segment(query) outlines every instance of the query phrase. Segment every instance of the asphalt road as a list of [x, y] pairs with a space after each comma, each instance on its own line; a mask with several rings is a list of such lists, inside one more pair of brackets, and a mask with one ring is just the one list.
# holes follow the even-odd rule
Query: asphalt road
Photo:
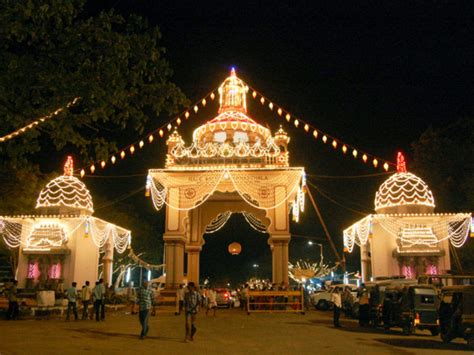
[[187, 352], [194, 354], [337, 354], [359, 353], [364, 354], [453, 354], [470, 353], [463, 340], [458, 339], [451, 344], [443, 344], [439, 337], [433, 337], [426, 331], [407, 337], [402, 335], [400, 329], [394, 329], [387, 333], [383, 329], [360, 328], [354, 320], [342, 319], [342, 328], [333, 328], [330, 312], [309, 311], [306, 315], [294, 314], [253, 314], [249, 315], [239, 310], [219, 310], [216, 317], [201, 312], [198, 316], [197, 323], [198, 330], [194, 342], [184, 343], [184, 316], [176, 316], [169, 314], [160, 314], [150, 319], [150, 334], [145, 340], [139, 340], [138, 336], [140, 329], [138, 317], [119, 311], [107, 314], [107, 319], [103, 322], [87, 321], [73, 321], [67, 322], [62, 319], [34, 319], [14, 321], [0, 321], [0, 354], [181, 354]]

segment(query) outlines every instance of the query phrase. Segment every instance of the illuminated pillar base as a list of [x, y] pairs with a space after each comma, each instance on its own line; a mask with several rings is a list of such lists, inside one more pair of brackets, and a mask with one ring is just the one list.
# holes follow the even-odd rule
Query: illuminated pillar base
[[113, 254], [114, 250], [113, 243], [109, 241], [109, 242], [106, 243], [105, 248], [105, 254], [102, 260], [103, 262], [103, 275], [104, 283], [108, 286], [112, 285], [113, 267]]
[[185, 238], [180, 235], [173, 235], [165, 234], [163, 238], [165, 242], [165, 261], [166, 283], [166, 288], [177, 288], [183, 282], [184, 274], [184, 252]]
[[187, 260], [187, 278], [188, 282], [193, 282], [197, 285], [199, 285], [200, 261], [200, 255], [201, 247], [197, 246], [186, 246]]
[[272, 282], [278, 284], [285, 283], [283, 284], [288, 285], [289, 281], [288, 270], [288, 247], [290, 236], [280, 236], [276, 237], [272, 236], [269, 241], [272, 251]]

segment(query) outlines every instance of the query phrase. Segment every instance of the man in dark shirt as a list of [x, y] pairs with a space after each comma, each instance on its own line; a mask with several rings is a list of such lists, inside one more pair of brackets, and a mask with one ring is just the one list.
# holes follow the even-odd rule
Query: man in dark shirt
[[186, 328], [185, 343], [189, 340], [193, 341], [193, 337], [197, 330], [195, 323], [196, 316], [199, 310], [200, 299], [200, 295], [195, 286], [194, 282], [188, 282], [188, 291], [184, 297], [184, 306], [186, 326], [184, 327]]

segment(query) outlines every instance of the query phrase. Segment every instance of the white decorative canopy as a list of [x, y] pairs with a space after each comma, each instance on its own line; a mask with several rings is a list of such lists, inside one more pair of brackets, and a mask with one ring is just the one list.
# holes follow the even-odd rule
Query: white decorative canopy
[[72, 175], [73, 167], [72, 158], [69, 156], [64, 168], [64, 175], [61, 176], [50, 181], [41, 191], [37, 201], [36, 208], [49, 207], [66, 207], [86, 211], [92, 214], [94, 211], [92, 197], [84, 183]]
[[388, 178], [380, 187], [375, 196], [375, 210], [378, 211], [384, 208], [390, 207], [410, 205], [422, 205], [431, 207], [435, 207], [433, 195], [427, 184], [420, 177], [408, 172], [397, 172]]

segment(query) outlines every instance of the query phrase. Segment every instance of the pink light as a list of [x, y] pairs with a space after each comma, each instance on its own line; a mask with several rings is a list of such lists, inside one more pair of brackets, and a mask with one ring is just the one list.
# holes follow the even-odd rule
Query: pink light
[[58, 263], [54, 264], [51, 265], [49, 269], [48, 275], [50, 279], [59, 279], [61, 276], [61, 265], [58, 261]]
[[408, 279], [412, 279], [413, 277], [413, 268], [411, 266], [407, 266], [405, 264], [402, 268], [402, 274]]
[[431, 264], [427, 266], [426, 270], [426, 274], [431, 275], [436, 275], [438, 274], [438, 270], [436, 265]]
[[32, 263], [29, 263], [28, 268], [28, 279], [38, 280], [40, 273], [39, 269], [39, 265], [37, 261], [36, 261]]
[[397, 157], [397, 172], [400, 173], [406, 173], [407, 171], [405, 159], [402, 153], [403, 152], [398, 152]]

